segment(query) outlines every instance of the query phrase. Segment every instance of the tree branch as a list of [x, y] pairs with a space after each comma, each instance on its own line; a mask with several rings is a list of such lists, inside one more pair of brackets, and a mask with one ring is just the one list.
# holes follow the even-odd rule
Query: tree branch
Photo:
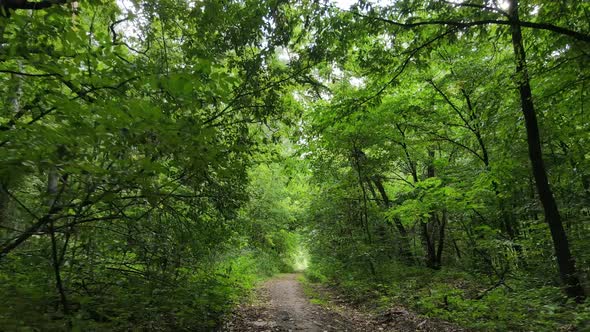
[[[443, 25], [452, 26], [458, 28], [466, 28], [491, 24], [511, 26], [512, 22], [508, 20], [499, 20], [491, 19], [467, 22], [462, 21], [444, 20], [439, 20], [425, 21], [410, 23], [399, 22], [385, 18], [366, 15], [356, 12], [352, 12], [353, 15], [382, 22], [407, 29], [423, 26], [434, 25]], [[548, 23], [542, 23], [523, 21], [519, 21], [519, 25], [522, 27], [545, 30], [568, 36], [584, 42], [590, 43], [590, 35], [580, 32], [561, 27]]]
[[474, 8], [486, 11], [490, 11], [502, 14], [508, 17], [508, 13], [498, 8], [478, 4], [470, 3], [456, 3], [449, 1], [444, 1], [444, 0], [441, 2], [457, 7], [465, 7]]
[[428, 80], [426, 81], [432, 85], [432, 86], [443, 98], [451, 107], [455, 112], [461, 119], [470, 131], [474, 132], [474, 130], [471, 126], [470, 122], [465, 118], [461, 111], [450, 99], [434, 82], [433, 80]]
[[0, 4], [6, 9], [12, 9], [14, 10], [19, 9], [38, 10], [47, 8], [51, 7], [55, 5], [59, 5], [67, 3], [67, 0], [45, 0], [37, 2], [31, 2], [27, 0], [19, 0], [21, 1], [13, 0], [0, 0]]
[[13, 71], [13, 70], [0, 69], [0, 73], [6, 73], [18, 75], [22, 76], [35, 77], [60, 77], [61, 75], [57, 73], [53, 73], [37, 74], [22, 72]]

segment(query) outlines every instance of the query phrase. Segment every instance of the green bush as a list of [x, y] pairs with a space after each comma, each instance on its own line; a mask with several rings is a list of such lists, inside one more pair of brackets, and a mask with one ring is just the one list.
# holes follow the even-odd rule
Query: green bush
[[425, 316], [443, 319], [470, 328], [489, 331], [550, 331], [579, 329], [586, 332], [590, 327], [590, 315], [589, 304], [575, 305], [565, 297], [559, 287], [551, 286], [539, 286], [531, 287], [531, 283], [525, 280], [509, 280], [504, 284], [496, 286], [493, 282], [487, 283], [484, 275], [472, 275], [452, 269], [445, 269], [438, 271], [420, 267], [408, 267], [394, 263], [389, 266], [383, 266], [380, 270], [383, 274], [374, 278], [360, 272], [350, 271], [346, 274], [336, 273], [339, 265], [319, 264], [311, 264], [306, 274], [308, 280], [316, 282], [327, 282], [337, 286], [351, 301], [362, 302], [370, 307], [380, 310], [392, 305], [404, 305]]
[[[176, 276], [168, 275], [155, 276], [151, 279], [136, 275], [116, 273], [107, 269], [97, 269], [94, 273], [101, 273], [100, 278], [94, 279], [96, 284], [85, 285], [89, 294], [73, 293], [68, 299], [75, 313], [68, 319], [74, 331], [174, 330], [210, 330], [218, 324], [221, 317], [234, 307], [239, 300], [250, 292], [259, 280], [279, 272], [283, 263], [278, 258], [256, 250], [250, 250], [227, 255], [218, 261], [207, 266], [195, 266], [194, 269], [184, 268], [176, 270]], [[31, 266], [30, 270], [22, 270], [17, 273], [9, 274], [10, 264], [4, 264], [0, 274], [0, 292], [5, 296], [15, 300], [0, 308], [0, 325], [8, 331], [60, 331], [66, 328], [67, 320], [56, 310], [57, 300], [50, 269], [40, 270]], [[76, 277], [65, 275], [65, 281], [77, 281]], [[24, 261], [11, 262], [23, 267]]]

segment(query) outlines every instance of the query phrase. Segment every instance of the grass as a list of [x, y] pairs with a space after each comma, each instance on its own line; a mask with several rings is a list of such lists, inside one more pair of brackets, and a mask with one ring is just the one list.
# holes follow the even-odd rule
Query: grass
[[302, 274], [297, 277], [297, 279], [301, 284], [303, 288], [304, 294], [309, 298], [311, 303], [324, 307], [329, 307], [329, 298], [324, 294], [320, 292], [314, 287], [313, 283], [306, 278], [304, 274]]

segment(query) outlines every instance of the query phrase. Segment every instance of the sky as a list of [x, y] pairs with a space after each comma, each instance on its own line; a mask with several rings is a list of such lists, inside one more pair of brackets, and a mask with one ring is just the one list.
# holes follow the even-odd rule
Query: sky
[[334, 3], [340, 8], [345, 9], [349, 9], [351, 5], [355, 4], [358, 1], [356, 0], [333, 0]]

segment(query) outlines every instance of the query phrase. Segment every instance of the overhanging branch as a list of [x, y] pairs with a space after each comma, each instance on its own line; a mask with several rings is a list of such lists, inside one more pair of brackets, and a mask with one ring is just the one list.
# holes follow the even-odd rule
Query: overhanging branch
[[45, 0], [36, 2], [32, 1], [22, 0], [0, 0], [0, 5], [6, 9], [10, 9], [14, 10], [19, 9], [38, 10], [48, 8], [55, 5], [59, 5], [67, 3], [67, 0]]
[[[493, 24], [510, 26], [512, 22], [508, 20], [501, 20], [491, 19], [467, 22], [463, 21], [445, 20], [439, 20], [425, 21], [409, 23], [399, 22], [385, 18], [366, 15], [356, 12], [352, 12], [353, 15], [386, 23], [392, 25], [407, 29], [423, 26], [436, 25], [444, 25], [459, 28], [467, 28], [476, 26], [491, 25]], [[547, 23], [541, 23], [524, 21], [520, 21], [519, 24], [523, 27], [549, 31], [568, 36], [578, 40], [590, 43], [590, 35], [551, 24]]]

